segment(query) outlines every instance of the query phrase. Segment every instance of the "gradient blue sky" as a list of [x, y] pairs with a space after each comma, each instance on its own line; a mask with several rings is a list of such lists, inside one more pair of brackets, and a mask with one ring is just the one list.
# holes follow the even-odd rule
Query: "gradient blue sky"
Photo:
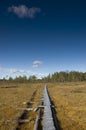
[[60, 0], [62, 1], [54, 0], [13, 0], [15, 1], [9, 0], [0, 0], [0, 78], [2, 78], [8, 76], [6, 75], [15, 77], [17, 75], [22, 75], [26, 74], [28, 76], [31, 74], [36, 74], [38, 77], [45, 76], [49, 73], [52, 73], [58, 71], [64, 71], [69, 70], [69, 71], [73, 70], [86, 72], [86, 1], [84, 0]]

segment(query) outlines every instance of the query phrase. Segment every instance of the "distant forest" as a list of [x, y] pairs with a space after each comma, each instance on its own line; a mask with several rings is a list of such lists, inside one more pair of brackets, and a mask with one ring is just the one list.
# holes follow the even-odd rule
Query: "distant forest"
[[40, 79], [39, 79], [34, 75], [33, 75], [28, 78], [26, 77], [28, 76], [22, 76], [16, 77], [14, 80], [11, 76], [8, 80], [4, 78], [4, 79], [0, 81], [16, 82], [20, 83], [29, 82], [75, 82], [82, 81], [86, 81], [86, 72], [71, 71], [69, 72], [62, 71], [60, 72], [56, 72], [52, 74], [50, 74], [46, 77], [44, 77]]

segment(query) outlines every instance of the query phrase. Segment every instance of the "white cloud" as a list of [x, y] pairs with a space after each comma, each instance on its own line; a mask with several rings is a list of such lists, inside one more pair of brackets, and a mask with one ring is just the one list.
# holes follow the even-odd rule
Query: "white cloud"
[[16, 72], [18, 70], [16, 69], [11, 69], [13, 68], [9, 69], [9, 72], [12, 74]]
[[0, 66], [0, 71], [2, 71], [2, 66]]
[[34, 75], [38, 78], [40, 79], [49, 75], [49, 73], [41, 73], [37, 72], [29, 71], [29, 75], [31, 76]]
[[48, 76], [48, 73], [36, 73], [35, 76], [36, 74], [37, 78], [41, 79], [42, 78]]
[[41, 12], [41, 9], [37, 7], [33, 7], [29, 8], [28, 7], [24, 5], [16, 6], [12, 5], [14, 6], [9, 7], [8, 10], [9, 12], [13, 12], [15, 14], [19, 17], [22, 18], [26, 17], [30, 18], [34, 18], [36, 14]]
[[30, 71], [28, 70], [21, 69], [9, 68], [1, 67], [0, 65], [0, 70], [1, 74], [6, 75], [4, 76], [8, 75], [10, 76], [17, 75], [15, 76], [20, 75], [29, 75], [30, 73]]
[[[44, 72], [42, 73], [36, 72], [29, 70], [23, 69], [9, 68], [4, 67], [0, 66], [0, 78], [4, 79], [1, 77], [5, 77], [7, 80], [10, 76], [14, 78], [17, 76], [21, 76], [26, 75], [28, 78], [30, 75], [34, 75], [38, 78], [41, 79], [41, 78], [46, 76], [49, 74]], [[37, 60], [38, 61], [34, 61], [33, 64], [34, 65], [38, 65], [38, 67], [41, 63], [42, 65], [42, 62]]]
[[12, 74], [19, 73], [23, 74], [27, 74], [27, 71], [25, 70], [19, 69], [21, 70], [15, 69], [9, 69], [9, 72]]
[[33, 62], [33, 68], [35, 68], [39, 67], [42, 63], [42, 61], [37, 60]]

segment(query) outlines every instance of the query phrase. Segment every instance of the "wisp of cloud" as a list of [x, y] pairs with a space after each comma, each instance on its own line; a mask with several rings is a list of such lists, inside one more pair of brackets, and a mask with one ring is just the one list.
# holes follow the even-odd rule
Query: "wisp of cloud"
[[29, 8], [28, 7], [24, 5], [16, 6], [12, 5], [14, 6], [12, 6], [8, 8], [8, 12], [11, 12], [17, 15], [18, 17], [23, 18], [27, 17], [28, 18], [34, 18], [36, 14], [41, 12], [41, 9], [37, 7], [33, 7]]

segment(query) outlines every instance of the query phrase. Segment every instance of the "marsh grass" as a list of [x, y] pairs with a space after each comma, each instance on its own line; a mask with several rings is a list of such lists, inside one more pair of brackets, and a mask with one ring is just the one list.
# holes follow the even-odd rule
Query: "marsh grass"
[[[27, 104], [30, 100], [33, 93], [36, 89], [38, 89], [37, 96], [35, 97], [37, 101], [36, 101], [32, 107], [36, 107], [39, 103], [42, 93], [43, 85], [39, 84], [18, 84], [14, 85], [16, 84], [1, 83], [0, 86], [0, 130], [13, 130], [18, 124], [18, 118], [22, 115], [23, 111], [24, 110], [19, 110], [16, 108], [26, 108], [27, 106]], [[35, 119], [35, 115], [37, 115], [33, 112], [32, 112], [28, 114], [28, 118], [32, 118], [33, 119], [32, 122], [30, 119], [30, 123], [27, 124], [29, 125], [25, 125], [24, 123], [25, 128], [27, 126], [32, 129], [31, 127], [32, 127]], [[23, 129], [24, 130], [24, 126]], [[17, 87], [14, 87], [15, 86]]]
[[[75, 83], [48, 83], [48, 86], [49, 92], [54, 103], [57, 117], [59, 121], [59, 124], [63, 130], [86, 130], [86, 82], [77, 82]], [[41, 83], [36, 83], [18, 84], [6, 83], [2, 82], [4, 83], [0, 83], [0, 130], [12, 130], [18, 126], [18, 120], [21, 115], [22, 115], [23, 111], [24, 110], [19, 110], [16, 108], [26, 108], [30, 100], [33, 99], [31, 105], [31, 107], [35, 108], [36, 107], [40, 104], [41, 101], [40, 100], [42, 96], [44, 87], [45, 84]], [[30, 111], [29, 113], [28, 111], [27, 117], [29, 121], [28, 123], [23, 123], [22, 127], [21, 125], [21, 130], [29, 130], [27, 129], [33, 130], [35, 121], [37, 114], [36, 112]], [[36, 95], [32, 98], [32, 96], [35, 90], [37, 90], [37, 91]]]
[[86, 130], [86, 82], [81, 82], [79, 83], [65, 83], [53, 84], [49, 84], [49, 91], [56, 107], [57, 116], [59, 120], [60, 124], [63, 129], [64, 130]]

